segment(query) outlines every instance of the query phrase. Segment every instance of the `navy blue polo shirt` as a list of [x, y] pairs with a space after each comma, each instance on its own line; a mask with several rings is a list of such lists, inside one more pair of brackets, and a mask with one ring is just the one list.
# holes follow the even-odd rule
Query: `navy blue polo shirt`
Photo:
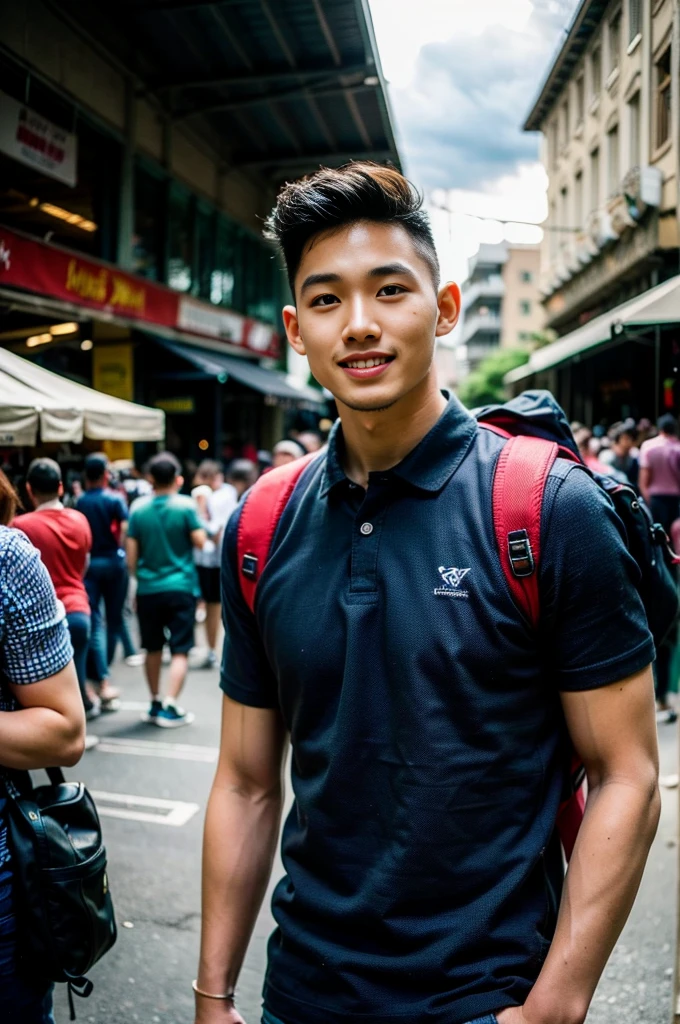
[[225, 693], [244, 705], [280, 709], [291, 735], [294, 806], [283, 828], [282, 853], [286, 874], [272, 897], [277, 928], [270, 940], [264, 994], [267, 1010], [291, 1024], [440, 1022], [458, 1024], [526, 1000], [554, 935], [563, 871], [555, 821], [565, 779], [565, 735], [559, 693], [603, 687], [644, 668], [654, 658], [653, 646], [635, 584], [638, 569], [624, 547], [622, 526], [606, 496], [581, 468], [559, 461], [548, 482], [543, 510], [540, 582], [543, 620], [537, 636], [513, 604], [499, 561], [491, 514], [492, 474], [503, 440], [478, 425], [453, 397], [438, 423], [410, 454], [390, 472], [371, 473], [366, 491], [347, 480], [342, 467], [342, 429], [336, 424], [326, 454], [304, 472], [280, 521], [252, 615], [241, 596], [235, 559], [239, 507], [230, 521], [224, 556], [223, 595], [227, 634], [221, 684]]
[[128, 510], [124, 499], [114, 492], [103, 488], [91, 488], [83, 493], [77, 503], [77, 509], [85, 515], [90, 525], [93, 539], [91, 554], [93, 558], [115, 556], [120, 547], [118, 526], [128, 518]]

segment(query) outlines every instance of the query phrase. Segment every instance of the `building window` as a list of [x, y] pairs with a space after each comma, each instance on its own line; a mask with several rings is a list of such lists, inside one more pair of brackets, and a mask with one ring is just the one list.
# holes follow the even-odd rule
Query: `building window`
[[641, 163], [640, 156], [640, 144], [641, 140], [640, 133], [641, 118], [640, 105], [640, 94], [638, 91], [630, 100], [628, 104], [629, 116], [629, 162], [631, 167], [636, 166]]
[[563, 145], [567, 145], [569, 140], [570, 128], [570, 120], [569, 101], [567, 97], [562, 104], [562, 137]]
[[583, 124], [585, 111], [585, 86], [584, 75], [582, 72], [576, 80], [576, 121], [577, 127]]
[[609, 24], [609, 31], [608, 35], [609, 41], [609, 76], [619, 67], [620, 60], [621, 40], [621, 14], [619, 11]]
[[594, 99], [599, 96], [602, 88], [602, 53], [601, 46], [599, 45], [593, 49], [591, 56], [591, 98]]
[[654, 144], [656, 150], [666, 143], [670, 137], [671, 117], [671, 46], [665, 52], [656, 63], [656, 91], [655, 132]]
[[531, 304], [530, 300], [520, 300], [520, 312], [522, 316], [530, 316], [532, 311]]
[[164, 239], [163, 228], [165, 221], [165, 204], [167, 193], [167, 185], [163, 178], [147, 171], [144, 167], [136, 166], [135, 171], [134, 198], [135, 203], [132, 266], [134, 273], [155, 281], [163, 281], [163, 251]]
[[575, 176], [574, 189], [574, 208], [575, 226], [578, 230], [582, 230], [584, 218], [583, 207], [583, 174], [580, 170]]
[[600, 204], [600, 150], [597, 148], [590, 153], [590, 202], [591, 210], [594, 211], [598, 209]]
[[607, 133], [608, 151], [608, 190], [610, 196], [615, 194], [619, 191], [620, 179], [620, 163], [619, 130], [617, 124]]
[[520, 273], [520, 278], [521, 282], [525, 284], [529, 284], [533, 283], [533, 272], [526, 270], [522, 270]]
[[629, 36], [629, 42], [631, 43], [641, 34], [642, 24], [642, 0], [628, 0]]
[[559, 157], [559, 128], [557, 118], [550, 124], [549, 141], [549, 147], [550, 151], [549, 156], [550, 161], [553, 168], [557, 168]]
[[167, 282], [170, 287], [178, 291], [185, 292], [190, 291], [192, 283], [193, 247], [193, 201], [189, 193], [179, 186], [173, 183], [170, 193], [168, 225], [168, 247]]

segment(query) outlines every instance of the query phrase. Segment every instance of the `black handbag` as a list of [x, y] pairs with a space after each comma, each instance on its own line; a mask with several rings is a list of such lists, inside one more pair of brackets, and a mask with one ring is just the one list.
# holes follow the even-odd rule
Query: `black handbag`
[[85, 997], [92, 992], [92, 984], [84, 975], [115, 944], [117, 932], [107, 873], [106, 851], [103, 845], [101, 827], [94, 801], [83, 783], [66, 781], [60, 769], [47, 769], [50, 784], [33, 788], [29, 772], [5, 772], [7, 821], [17, 913], [18, 970], [31, 978], [68, 984], [71, 1020], [75, 1020], [73, 993]]

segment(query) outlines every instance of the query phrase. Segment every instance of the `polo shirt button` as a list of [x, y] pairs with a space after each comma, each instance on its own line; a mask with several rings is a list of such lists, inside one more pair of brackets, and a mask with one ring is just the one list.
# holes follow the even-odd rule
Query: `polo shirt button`
[[373, 532], [374, 528], [371, 523], [366, 522], [361, 525], [360, 530], [361, 534], [365, 536], [369, 536]]

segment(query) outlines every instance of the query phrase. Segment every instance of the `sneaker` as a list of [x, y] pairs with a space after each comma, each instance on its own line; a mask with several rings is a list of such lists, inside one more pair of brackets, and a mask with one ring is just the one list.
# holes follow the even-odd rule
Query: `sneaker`
[[155, 724], [162, 728], [177, 728], [182, 726], [191, 724], [195, 717], [193, 713], [188, 712], [172, 703], [169, 702], [164, 705], [155, 718]]
[[98, 745], [100, 741], [100, 737], [92, 734], [86, 734], [85, 739], [85, 744], [84, 746], [85, 752], [94, 748]]
[[218, 663], [216, 653], [213, 651], [209, 651], [203, 661], [199, 663], [198, 668], [208, 670], [216, 668]]
[[92, 704], [92, 706], [88, 709], [86, 709], [85, 713], [86, 721], [90, 721], [95, 719], [101, 716], [102, 712], [101, 704], [98, 699], [97, 702]]
[[671, 708], [667, 708], [669, 709], [657, 710], [656, 715], [656, 720], [658, 724], [674, 724], [678, 718], [677, 712]]
[[148, 711], [142, 715], [142, 721], [152, 724], [156, 724], [159, 715], [163, 708], [162, 701], [158, 699], [156, 700], [152, 700]]
[[146, 659], [146, 655], [143, 653], [136, 653], [136, 654], [129, 656], [125, 658], [125, 664], [130, 667], [137, 667], [144, 666]]

